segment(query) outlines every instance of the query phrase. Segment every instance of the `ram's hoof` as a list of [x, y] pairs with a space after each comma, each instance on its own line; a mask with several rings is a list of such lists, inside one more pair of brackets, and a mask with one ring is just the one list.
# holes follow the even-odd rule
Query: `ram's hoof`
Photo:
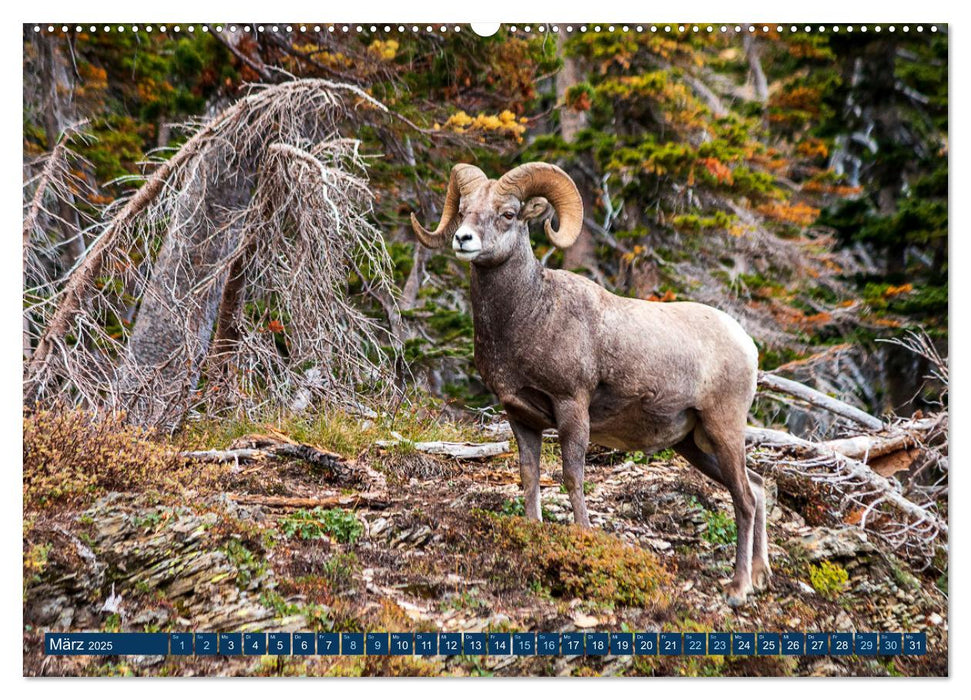
[[771, 585], [772, 573], [767, 563], [761, 566], [753, 566], [752, 577], [753, 585], [756, 591], [763, 591], [769, 589]]
[[725, 589], [726, 601], [731, 608], [737, 608], [745, 603], [749, 594], [753, 592], [752, 584], [738, 584], [732, 583]]

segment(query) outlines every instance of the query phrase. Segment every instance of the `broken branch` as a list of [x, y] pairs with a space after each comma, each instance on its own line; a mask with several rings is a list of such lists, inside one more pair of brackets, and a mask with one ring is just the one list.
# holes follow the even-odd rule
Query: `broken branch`
[[412, 442], [395, 433], [395, 440], [385, 441], [376, 441], [376, 445], [383, 448], [405, 445], [424, 453], [449, 456], [458, 459], [477, 459], [493, 457], [506, 453], [510, 451], [510, 441], [484, 443], [456, 442], [437, 441], [427, 442]]
[[883, 430], [886, 426], [883, 421], [867, 413], [844, 402], [826, 395], [801, 383], [764, 372], [760, 372], [758, 378], [758, 386], [790, 395], [803, 400], [812, 405], [853, 421], [871, 430]]
[[228, 498], [241, 505], [258, 505], [270, 508], [285, 509], [302, 509], [343, 507], [352, 509], [361, 508], [370, 508], [379, 509], [388, 507], [392, 503], [384, 494], [362, 493], [353, 495], [343, 495], [317, 498], [301, 497], [269, 496], [250, 494], [229, 494]]

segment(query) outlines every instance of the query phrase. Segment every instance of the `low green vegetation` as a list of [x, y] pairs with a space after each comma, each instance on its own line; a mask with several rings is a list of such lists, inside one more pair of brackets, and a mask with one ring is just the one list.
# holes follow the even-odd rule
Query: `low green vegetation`
[[318, 507], [311, 510], [299, 510], [280, 519], [278, 523], [281, 532], [288, 538], [296, 537], [305, 540], [321, 539], [328, 536], [341, 543], [354, 544], [363, 533], [363, 527], [353, 512], [341, 508], [323, 509]]
[[263, 576], [268, 568], [268, 564], [264, 555], [255, 553], [242, 542], [233, 538], [229, 538], [222, 548], [230, 561], [237, 568], [237, 582], [240, 588], [246, 588], [253, 580]]
[[731, 515], [721, 510], [710, 510], [704, 507], [697, 498], [691, 497], [690, 503], [701, 510], [705, 521], [706, 527], [702, 535], [703, 539], [714, 545], [724, 545], [736, 543], [737, 538], [737, 531], [734, 519]]

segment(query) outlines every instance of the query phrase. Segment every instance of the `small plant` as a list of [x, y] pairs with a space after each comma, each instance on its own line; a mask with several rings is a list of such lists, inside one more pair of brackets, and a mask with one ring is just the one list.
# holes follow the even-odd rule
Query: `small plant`
[[[524, 500], [521, 496], [516, 498], [504, 500], [499, 511], [501, 515], [513, 517], [525, 517], [525, 509]], [[545, 506], [541, 505], [541, 513], [544, 521], [557, 521], [551, 512], [547, 510]]]
[[52, 546], [49, 542], [44, 544], [33, 544], [29, 549], [25, 550], [23, 558], [24, 582], [36, 583], [40, 581], [42, 575], [46, 569], [48, 564], [49, 556]]
[[706, 523], [706, 528], [701, 537], [713, 545], [723, 545], [735, 543], [737, 539], [737, 532], [736, 525], [732, 517], [723, 511], [707, 509], [696, 497], [692, 496], [688, 500], [689, 504], [701, 510]]
[[358, 561], [356, 555], [352, 552], [346, 553], [336, 553], [324, 562], [322, 569], [322, 574], [336, 591], [348, 586], [353, 581], [353, 577], [357, 569]]
[[513, 499], [505, 499], [500, 507], [500, 514], [507, 516], [514, 516], [525, 517], [525, 511], [524, 502], [523, 498], [517, 498]]
[[441, 611], [456, 610], [466, 610], [474, 612], [487, 612], [491, 609], [488, 602], [477, 596], [478, 590], [474, 588], [471, 590], [449, 596], [439, 602], [439, 607]]
[[259, 600], [261, 604], [265, 607], [273, 610], [278, 617], [284, 617], [302, 612], [300, 606], [287, 602], [285, 598], [275, 591], [271, 590], [261, 592]]
[[133, 516], [133, 523], [136, 528], [148, 531], [153, 531], [163, 519], [163, 513], [159, 510], [154, 510], [141, 515]]
[[290, 515], [280, 519], [279, 526], [282, 533], [289, 538], [298, 537], [304, 540], [320, 539], [329, 535], [339, 542], [353, 544], [363, 533], [363, 527], [353, 512], [341, 508], [325, 509], [318, 507], [311, 510], [299, 510]]
[[848, 582], [848, 572], [838, 564], [828, 561], [823, 561], [816, 565], [811, 565], [809, 571], [810, 580], [813, 587], [821, 596], [830, 600], [835, 600], [845, 589]]
[[254, 553], [238, 540], [232, 538], [226, 541], [223, 550], [230, 561], [237, 569], [237, 584], [242, 589], [246, 588], [253, 580], [262, 576], [268, 567], [265, 560]]
[[526, 588], [535, 583], [538, 589], [546, 589], [553, 597], [582, 599], [623, 606], [666, 606], [668, 601], [665, 590], [671, 581], [671, 575], [660, 561], [647, 551], [629, 545], [607, 533], [577, 527], [535, 522], [516, 517], [503, 517], [483, 511], [476, 511], [472, 516], [469, 544], [481, 552], [484, 546], [494, 547], [497, 559], [504, 562], [502, 571], [495, 574], [508, 578], [513, 571]]
[[105, 632], [116, 633], [121, 631], [121, 618], [119, 614], [115, 613], [110, 613], [105, 619], [103, 625], [103, 629]]
[[732, 517], [722, 511], [710, 511], [706, 510], [704, 515], [707, 525], [703, 538], [712, 544], [719, 545], [736, 543], [737, 535], [736, 525]]
[[669, 461], [676, 456], [676, 452], [672, 449], [665, 449], [654, 453], [645, 453], [642, 451], [636, 451], [628, 453], [627, 457], [636, 464], [648, 464], [653, 461]]

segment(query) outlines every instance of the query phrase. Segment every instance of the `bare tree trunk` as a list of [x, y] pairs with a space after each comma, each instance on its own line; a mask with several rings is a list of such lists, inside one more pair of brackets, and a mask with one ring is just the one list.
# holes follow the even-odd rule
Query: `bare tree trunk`
[[101, 271], [107, 255], [115, 243], [118, 236], [159, 194], [171, 174], [197, 154], [200, 145], [225, 121], [233, 117], [238, 105], [199, 131], [171, 158], [158, 166], [138, 191], [130, 198], [122, 209], [109, 223], [65, 284], [60, 303], [46, 327], [25, 370], [24, 389], [24, 401], [29, 404], [39, 399], [46, 392], [52, 352], [56, 344], [68, 333], [90, 290], [92, 284]]
[[232, 354], [241, 337], [239, 322], [242, 311], [243, 291], [245, 280], [243, 269], [246, 262], [247, 255], [245, 253], [232, 264], [222, 292], [222, 296], [217, 316], [216, 329], [212, 349], [212, 356], [218, 360], [221, 367], [225, 364], [222, 359]]
[[[128, 347], [121, 388], [123, 407], [136, 422], [174, 428], [188, 408], [200, 377], [202, 365], [208, 353], [230, 270], [219, 268], [229, 251], [238, 245], [242, 225], [235, 213], [245, 208], [252, 190], [252, 180], [242, 175], [226, 175], [225, 163], [231, 160], [231, 154], [226, 153], [217, 158], [198, 159], [191, 186], [198, 196], [183, 198], [171, 221], [138, 312]], [[226, 315], [235, 314], [232, 304], [238, 302], [238, 288], [235, 299], [227, 300]], [[241, 168], [237, 173], [252, 172], [253, 168]]]
[[757, 100], [764, 105], [768, 102], [768, 86], [766, 77], [761, 64], [757, 42], [755, 38], [749, 30], [749, 25], [743, 26], [743, 44], [748, 62]]
[[[403, 288], [400, 304], [401, 308], [407, 310], [413, 309], [416, 304], [419, 291], [426, 264], [430, 256], [429, 250], [416, 242], [412, 268]], [[426, 189], [416, 177], [416, 188], [423, 220], [431, 220], [437, 213]], [[405, 150], [407, 162], [413, 169], [416, 165], [416, 160], [413, 145], [410, 137], [405, 137]]]
[[[557, 50], [563, 61], [563, 67], [555, 76], [556, 102], [561, 105], [559, 112], [560, 120], [561, 136], [566, 143], [574, 142], [579, 132], [587, 126], [587, 112], [575, 110], [565, 104], [566, 94], [570, 87], [582, 82], [583, 77], [581, 69], [576, 60], [565, 54], [564, 47], [566, 39], [564, 33], [560, 32], [557, 37]], [[596, 268], [595, 246], [591, 232], [585, 224], [573, 245], [564, 251], [563, 267], [567, 269]], [[585, 211], [589, 215], [595, 208], [589, 185], [589, 179], [579, 168], [571, 167], [566, 169], [578, 186]]]
[[[40, 38], [39, 54], [44, 85], [48, 86], [43, 105], [45, 133], [48, 150], [53, 151], [59, 142], [61, 133], [68, 126], [78, 121], [72, 105], [67, 102], [64, 96], [73, 94], [73, 83], [68, 72], [64, 66], [59, 64], [57, 52], [54, 45], [55, 37]], [[69, 270], [84, 252], [84, 243], [80, 230], [80, 222], [77, 213], [73, 207], [74, 199], [72, 194], [66, 194], [64, 198], [58, 201], [58, 219], [51, 223], [61, 234], [61, 238], [67, 242], [62, 249], [62, 264], [65, 270]]]

